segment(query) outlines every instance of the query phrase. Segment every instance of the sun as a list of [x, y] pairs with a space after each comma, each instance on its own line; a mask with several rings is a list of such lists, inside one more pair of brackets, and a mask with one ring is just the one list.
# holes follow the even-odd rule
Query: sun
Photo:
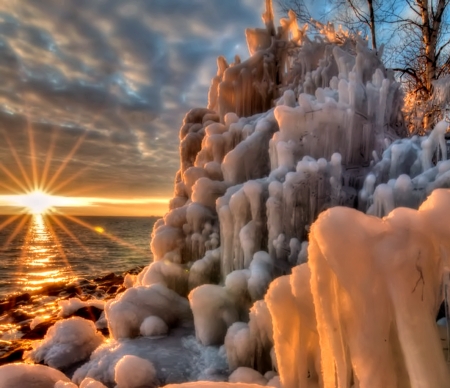
[[17, 205], [21, 206], [25, 208], [29, 214], [37, 215], [44, 214], [50, 211], [53, 207], [58, 205], [58, 197], [47, 194], [41, 191], [36, 190], [27, 194], [20, 195], [16, 195], [14, 199]]

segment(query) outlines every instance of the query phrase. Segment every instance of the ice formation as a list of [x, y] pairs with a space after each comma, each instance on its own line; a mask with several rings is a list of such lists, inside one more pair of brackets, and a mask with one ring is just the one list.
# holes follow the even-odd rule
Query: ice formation
[[156, 283], [150, 286], [142, 286], [129, 288], [115, 300], [109, 301], [105, 307], [105, 313], [111, 335], [115, 338], [127, 338], [134, 337], [140, 334], [140, 329], [145, 319], [151, 316], [158, 317], [169, 327], [179, 324], [189, 324], [191, 321], [191, 311], [187, 300], [161, 283]]
[[6, 365], [0, 366], [0, 388], [4, 388], [21, 387], [26, 388], [30, 387], [49, 388], [53, 388], [58, 381], [69, 382], [71, 380], [61, 372], [55, 369], [42, 365], [16, 364], [10, 364]]
[[154, 366], [150, 361], [131, 355], [126, 355], [119, 360], [115, 367], [115, 380], [118, 388], [125, 388], [156, 387], [156, 372]]
[[32, 350], [26, 354], [27, 358], [37, 363], [43, 362], [48, 365], [57, 369], [63, 369], [77, 362], [87, 359], [94, 350], [102, 343], [104, 339], [101, 333], [97, 332], [96, 328], [93, 322], [79, 317], [74, 317], [65, 320], [59, 321], [49, 329], [43, 340], [34, 344]]
[[[243, 61], [237, 56], [232, 64], [219, 56], [217, 74], [211, 82], [208, 107], [193, 109], [186, 114], [180, 132], [180, 168], [175, 178], [174, 193], [169, 212], [153, 226], [151, 247], [154, 261], [137, 276], [126, 278], [126, 292], [105, 304], [105, 315], [113, 341], [96, 349], [89, 362], [75, 372], [73, 380], [78, 384], [88, 376], [104, 383], [121, 385], [120, 365], [133, 365], [134, 356], [141, 357], [132, 342], [147, 343], [167, 333], [160, 341], [171, 341], [180, 330], [193, 330], [200, 347], [222, 345], [229, 366], [229, 382], [188, 382], [178, 387], [256, 387], [261, 385], [288, 388], [308, 387], [321, 388], [449, 387], [450, 378], [441, 340], [445, 330], [436, 324], [436, 315], [450, 289], [450, 230], [447, 225], [450, 211], [450, 169], [446, 138], [448, 123], [441, 120], [427, 136], [407, 138], [401, 110], [403, 102], [400, 86], [381, 62], [382, 50], [372, 52], [361, 38], [319, 23], [321, 33], [310, 39], [306, 27], [299, 28], [292, 12], [275, 27], [271, 0], [266, 0], [265, 28], [246, 30], [250, 58]], [[448, 99], [448, 92], [443, 85], [437, 85], [437, 98]], [[204, 378], [219, 379], [219, 373], [203, 373]], [[162, 374], [162, 367], [151, 359], [158, 376]]]
[[[152, 248], [156, 261], [169, 262], [189, 271], [178, 278], [188, 286], [197, 339], [206, 345], [224, 343], [230, 370], [237, 370], [230, 381], [269, 381], [262, 375], [273, 369], [278, 370], [283, 387], [348, 387], [356, 383], [363, 387], [404, 386], [445, 386], [450, 383], [447, 367], [438, 338], [435, 317], [443, 298], [441, 290], [447, 261], [443, 246], [447, 238], [426, 214], [445, 212], [445, 201], [435, 199], [446, 194], [435, 189], [450, 187], [450, 164], [447, 160], [446, 121], [439, 122], [428, 136], [407, 138], [402, 116], [402, 95], [400, 86], [381, 62], [382, 50], [373, 52], [362, 39], [333, 29], [331, 25], [321, 26], [325, 35], [312, 40], [297, 25], [292, 13], [277, 30], [274, 25], [271, 2], [267, 0], [267, 8], [263, 18], [267, 28], [246, 31], [251, 59], [228, 64], [222, 56], [218, 60], [218, 72], [211, 84], [208, 109], [193, 109], [186, 115], [180, 133], [180, 169], [175, 180], [175, 189], [170, 212], [153, 229]], [[175, 290], [172, 277], [160, 271], [162, 283]], [[436, 237], [421, 238], [432, 229]], [[421, 356], [412, 350], [415, 346], [423, 350]], [[425, 255], [435, 257], [426, 263]], [[420, 321], [416, 329], [410, 323]]]

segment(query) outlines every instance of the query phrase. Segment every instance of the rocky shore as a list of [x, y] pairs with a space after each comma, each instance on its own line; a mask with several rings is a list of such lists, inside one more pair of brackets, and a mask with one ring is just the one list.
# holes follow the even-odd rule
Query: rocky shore
[[[93, 305], [78, 308], [70, 314], [63, 317], [59, 313], [60, 309], [58, 303], [62, 301], [67, 301], [72, 298], [77, 298], [81, 301], [100, 300], [106, 301], [114, 298], [126, 289], [123, 284], [125, 276], [129, 274], [135, 275], [139, 273], [143, 267], [136, 267], [121, 274], [111, 273], [91, 280], [81, 279], [67, 283], [63, 282], [50, 284], [37, 291], [13, 295], [0, 300], [0, 365], [22, 361], [24, 352], [30, 350], [33, 341], [43, 339], [49, 328], [59, 320], [73, 316], [78, 316], [96, 322], [101, 316], [103, 310]], [[110, 335], [106, 327], [99, 329], [105, 337]]]

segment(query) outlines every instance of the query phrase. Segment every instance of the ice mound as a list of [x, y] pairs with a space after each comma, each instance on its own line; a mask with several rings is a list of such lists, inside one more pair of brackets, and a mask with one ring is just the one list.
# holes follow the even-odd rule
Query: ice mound
[[42, 365], [16, 364], [9, 364], [7, 365], [0, 366], [0, 388], [53, 388], [58, 381], [67, 382], [71, 380], [58, 370]]
[[255, 384], [264, 386], [268, 383], [267, 379], [258, 372], [251, 368], [245, 367], [239, 367], [231, 374], [229, 378], [229, 382], [234, 383], [242, 383]]
[[[190, 381], [223, 376], [222, 380], [226, 380], [226, 360], [220, 352], [218, 347], [206, 347], [199, 344], [193, 336], [193, 329], [181, 328], [173, 328], [169, 336], [161, 337], [141, 337], [119, 341], [111, 340], [97, 348], [91, 356], [90, 360], [75, 371], [73, 381], [78, 384], [85, 378], [89, 377], [99, 381], [108, 386], [115, 384], [115, 366], [125, 355], [131, 355], [147, 360], [152, 363], [156, 371], [156, 376], [160, 385]], [[210, 371], [206, 375], [204, 371]]]
[[144, 336], [157, 336], [166, 335], [168, 332], [168, 327], [164, 321], [160, 318], [156, 316], [152, 316], [145, 318], [140, 327], [140, 334]]
[[58, 369], [63, 369], [77, 362], [88, 358], [93, 351], [103, 342], [104, 338], [97, 330], [93, 322], [79, 317], [75, 317], [60, 321], [50, 328], [42, 341], [37, 341], [37, 344], [33, 345], [33, 350], [26, 353], [26, 358], [37, 363], [43, 362], [52, 367]]
[[187, 300], [168, 288], [164, 284], [158, 283], [147, 287], [145, 286], [134, 287], [128, 289], [116, 299], [106, 304], [105, 308], [105, 312], [110, 332], [113, 338], [131, 338], [139, 335], [141, 326], [145, 319], [150, 316], [156, 316], [163, 320], [168, 327], [173, 327], [178, 324], [187, 325], [192, 321], [191, 311]]
[[117, 385], [117, 388], [135, 388], [146, 387], [151, 388], [157, 386], [156, 372], [154, 366], [150, 361], [131, 355], [126, 355], [118, 361], [115, 367], [115, 381]]

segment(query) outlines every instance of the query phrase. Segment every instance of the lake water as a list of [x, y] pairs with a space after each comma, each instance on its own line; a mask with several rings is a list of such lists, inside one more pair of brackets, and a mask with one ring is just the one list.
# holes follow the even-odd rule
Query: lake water
[[78, 278], [93, 278], [113, 272], [119, 274], [133, 267], [147, 265], [152, 258], [149, 246], [151, 231], [156, 217], [75, 217], [27, 215], [13, 219], [9, 216], [0, 216], [0, 299], [7, 294], [18, 292], [38, 290], [45, 285], [54, 282], [74, 280]]

